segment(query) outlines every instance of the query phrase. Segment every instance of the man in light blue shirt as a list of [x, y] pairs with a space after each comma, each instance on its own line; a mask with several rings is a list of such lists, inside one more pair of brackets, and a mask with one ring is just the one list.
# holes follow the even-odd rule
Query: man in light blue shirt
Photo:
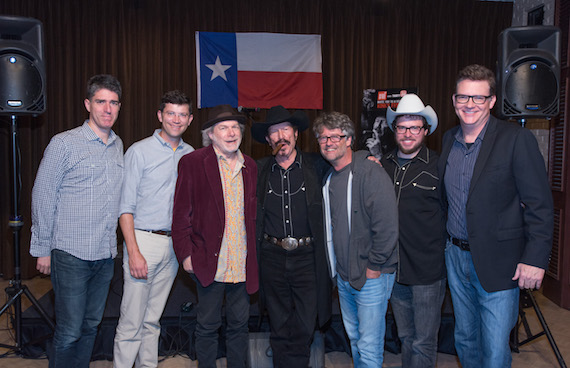
[[120, 204], [120, 226], [125, 239], [123, 264], [124, 278], [124, 291], [121, 306], [121, 313], [116, 333], [114, 347], [114, 367], [133, 367], [133, 364], [146, 367], [157, 366], [160, 329], [159, 321], [162, 314], [178, 269], [178, 263], [172, 247], [171, 230], [173, 199], [177, 176], [178, 162], [182, 156], [193, 151], [193, 147], [183, 141], [181, 137], [193, 120], [191, 102], [187, 96], [179, 91], [171, 91], [163, 94], [157, 114], [162, 129], [157, 129], [152, 136], [135, 143], [125, 153], [125, 176]]
[[86, 98], [83, 103], [90, 116], [81, 126], [55, 135], [46, 149], [38, 170], [32, 193], [32, 231], [30, 254], [37, 258], [37, 269], [44, 274], [50, 274], [55, 296], [56, 327], [53, 340], [53, 349], [48, 354], [50, 367], [88, 367], [98, 327], [103, 315], [110, 282], [113, 276], [113, 259], [117, 254], [116, 233], [119, 199], [123, 176], [123, 142], [112, 130], [120, 109], [121, 85], [115, 77], [108, 75], [96, 75], [88, 81]]

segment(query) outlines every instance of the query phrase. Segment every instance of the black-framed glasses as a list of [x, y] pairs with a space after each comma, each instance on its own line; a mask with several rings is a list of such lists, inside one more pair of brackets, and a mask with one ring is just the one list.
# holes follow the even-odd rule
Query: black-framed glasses
[[472, 99], [474, 103], [480, 105], [485, 103], [487, 99], [491, 98], [492, 96], [493, 95], [488, 96], [478, 95], [470, 95], [456, 94], [455, 93], [454, 98], [457, 103], [465, 104], [469, 102], [469, 99]]
[[340, 139], [346, 138], [347, 135], [334, 135], [332, 136], [319, 136], [317, 139], [317, 141], [321, 144], [326, 144], [329, 138], [332, 143], [338, 143], [342, 140]]
[[405, 134], [408, 129], [412, 135], [419, 135], [422, 130], [423, 129], [426, 127], [422, 126], [414, 126], [408, 127], [397, 125], [395, 125], [394, 128], [395, 128], [395, 132], [399, 134]]

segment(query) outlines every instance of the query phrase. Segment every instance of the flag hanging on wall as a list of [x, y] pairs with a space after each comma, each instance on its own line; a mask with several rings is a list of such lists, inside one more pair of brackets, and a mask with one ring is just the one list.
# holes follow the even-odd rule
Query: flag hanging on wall
[[221, 104], [229, 104], [235, 107], [241, 106], [249, 108], [269, 108], [276, 105], [282, 105], [286, 108], [301, 109], [322, 109], [322, 70], [321, 35], [311, 35], [268, 33], [238, 33], [196, 32], [196, 57], [198, 89], [198, 108], [211, 107]]

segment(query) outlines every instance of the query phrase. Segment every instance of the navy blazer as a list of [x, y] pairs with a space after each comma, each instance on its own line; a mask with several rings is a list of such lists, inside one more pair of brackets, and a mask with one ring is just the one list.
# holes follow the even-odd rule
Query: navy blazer
[[[488, 125], [473, 172], [466, 207], [468, 239], [475, 268], [481, 284], [486, 291], [491, 292], [517, 287], [517, 281], [512, 281], [518, 262], [546, 269], [548, 264], [552, 244], [553, 228], [553, 201], [543, 159], [534, 136], [530, 131], [515, 124], [499, 120], [491, 116]], [[459, 126], [448, 130], [443, 138], [442, 151], [438, 165], [440, 179], [443, 184], [448, 157]], [[447, 210], [446, 185], [442, 185], [442, 199]]]

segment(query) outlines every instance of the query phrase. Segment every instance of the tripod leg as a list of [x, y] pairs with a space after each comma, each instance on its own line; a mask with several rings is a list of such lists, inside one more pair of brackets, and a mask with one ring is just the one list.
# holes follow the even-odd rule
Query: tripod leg
[[20, 289], [17, 293], [12, 296], [11, 297], [4, 305], [0, 311], [0, 315], [2, 315], [10, 306], [16, 302], [16, 301], [20, 296], [23, 292], [24, 291]]
[[4, 344], [0, 344], [0, 346], [10, 349], [19, 354], [21, 351], [22, 344], [21, 337], [21, 301], [20, 297], [23, 292], [23, 290], [17, 286], [12, 286], [6, 289], [7, 293], [10, 295], [10, 300], [7, 301], [0, 311], [1, 316], [12, 305], [14, 305], [14, 318], [13, 323], [15, 331], [16, 345], [12, 346]]
[[514, 329], [511, 333], [510, 340], [510, 344], [511, 350], [517, 353], [521, 353], [519, 348], [520, 347], [519, 330], [522, 322], [527, 320], [526, 319], [525, 313], [522, 308], [522, 307], [519, 306], [519, 317], [516, 324]]
[[0, 346], [14, 350], [18, 354], [22, 352], [23, 346], [21, 328], [22, 317], [21, 304], [21, 297], [23, 293], [28, 298], [40, 315], [53, 331], [55, 329], [55, 325], [51, 318], [47, 314], [27, 287], [28, 286], [17, 283], [18, 284], [7, 289], [11, 299], [7, 301], [0, 311], [1, 316], [10, 306], [14, 305], [14, 319], [13, 323], [15, 332], [16, 342], [14, 346], [4, 344], [0, 344]]
[[38, 301], [33, 295], [27, 287], [28, 286], [24, 285], [22, 287], [24, 292], [27, 297], [32, 303], [36, 310], [53, 331], [55, 330], [55, 324], [52, 319], [48, 316], [44, 309], [41, 306]]
[[526, 317], [526, 313], [522, 310], [521, 311], [521, 321], [525, 330], [527, 337], [528, 338], [532, 336], [532, 333], [529, 326], [528, 321]]
[[562, 356], [552, 335], [549, 328], [533, 295], [531, 291], [526, 290], [531, 301], [534, 309], [541, 324], [552, 348], [561, 367], [561, 368], [565, 368], [567, 367]]

